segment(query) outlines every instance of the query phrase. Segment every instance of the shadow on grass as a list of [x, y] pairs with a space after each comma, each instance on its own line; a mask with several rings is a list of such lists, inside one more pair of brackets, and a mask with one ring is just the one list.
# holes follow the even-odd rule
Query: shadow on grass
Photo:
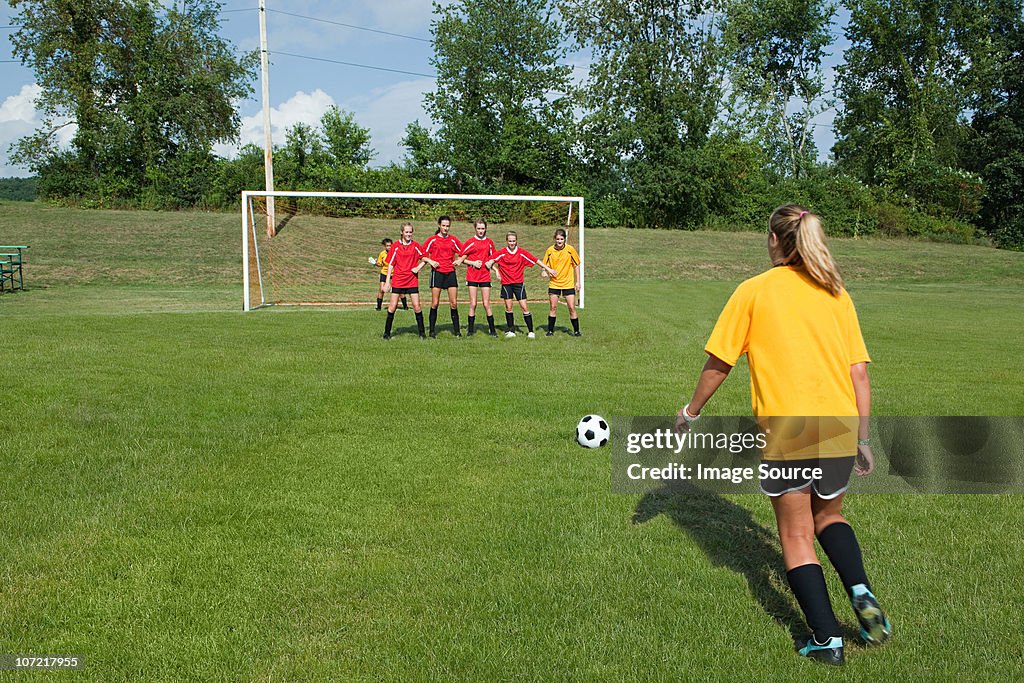
[[774, 532], [757, 523], [749, 511], [713, 493], [706, 492], [686, 482], [646, 494], [637, 505], [633, 517], [633, 524], [642, 524], [663, 513], [698, 544], [714, 565], [727, 567], [745, 578], [752, 594], [766, 613], [777, 623], [788, 630], [793, 638], [807, 633], [808, 629], [789, 594], [782, 557]]

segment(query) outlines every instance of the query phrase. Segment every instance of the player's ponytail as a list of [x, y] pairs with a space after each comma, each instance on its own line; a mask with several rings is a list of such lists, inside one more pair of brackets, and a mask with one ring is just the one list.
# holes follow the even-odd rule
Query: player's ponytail
[[784, 264], [802, 268], [817, 284], [835, 295], [843, 289], [844, 285], [840, 272], [828, 248], [819, 217], [799, 206], [790, 204], [779, 207], [774, 211], [769, 220], [769, 228], [777, 237]]

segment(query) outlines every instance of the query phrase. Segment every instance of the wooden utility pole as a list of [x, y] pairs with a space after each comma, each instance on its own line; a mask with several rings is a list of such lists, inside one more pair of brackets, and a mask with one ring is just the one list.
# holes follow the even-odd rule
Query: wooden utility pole
[[[269, 56], [267, 44], [266, 15], [266, 0], [259, 0], [259, 15], [263, 119], [264, 129], [265, 164], [265, 176], [266, 192], [274, 192], [274, 183], [270, 105], [269, 80]], [[273, 196], [268, 196], [266, 200], [267, 206], [267, 226], [266, 231], [269, 238], [276, 235], [275, 205]]]

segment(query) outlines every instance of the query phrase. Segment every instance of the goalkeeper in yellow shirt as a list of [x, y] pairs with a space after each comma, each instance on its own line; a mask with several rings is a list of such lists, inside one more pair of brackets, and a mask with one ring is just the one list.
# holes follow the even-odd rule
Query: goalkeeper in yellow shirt
[[553, 336], [559, 298], [564, 297], [569, 310], [569, 315], [573, 330], [573, 336], [580, 337], [578, 314], [576, 307], [576, 296], [580, 288], [580, 257], [576, 250], [566, 242], [566, 230], [559, 228], [554, 233], [554, 244], [547, 249], [541, 261], [554, 271], [555, 275], [550, 279], [548, 291], [550, 306], [546, 336]]

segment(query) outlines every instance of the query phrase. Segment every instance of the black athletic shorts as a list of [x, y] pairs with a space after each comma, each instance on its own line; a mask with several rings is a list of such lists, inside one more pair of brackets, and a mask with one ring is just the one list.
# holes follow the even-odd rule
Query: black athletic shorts
[[[819, 497], [825, 499], [832, 499], [846, 491], [849, 485], [849, 480], [855, 461], [855, 455], [842, 457], [826, 457], [795, 460], [771, 460], [761, 459], [759, 471], [760, 479], [760, 485], [762, 492], [772, 497], [776, 497], [788, 492], [801, 490], [810, 486]], [[815, 478], [811, 476], [813, 468], [820, 468], [821, 478]]]
[[418, 287], [392, 287], [392, 293], [402, 295], [417, 294], [419, 293]]
[[491, 286], [491, 281], [477, 282], [467, 281], [467, 286], [471, 287], [490, 288]]
[[573, 288], [566, 289], [550, 288], [549, 286], [548, 293], [549, 295], [562, 296], [575, 296], [577, 291]]
[[511, 284], [503, 284], [501, 288], [501, 299], [510, 299], [523, 300], [527, 299], [526, 289], [524, 283], [515, 283]]
[[382, 273], [380, 275], [380, 281], [381, 283], [385, 283], [387, 278], [386, 274]]
[[431, 274], [430, 288], [434, 288], [447, 289], [453, 287], [458, 287], [457, 275], [454, 271], [447, 273], [443, 273], [432, 269]]

